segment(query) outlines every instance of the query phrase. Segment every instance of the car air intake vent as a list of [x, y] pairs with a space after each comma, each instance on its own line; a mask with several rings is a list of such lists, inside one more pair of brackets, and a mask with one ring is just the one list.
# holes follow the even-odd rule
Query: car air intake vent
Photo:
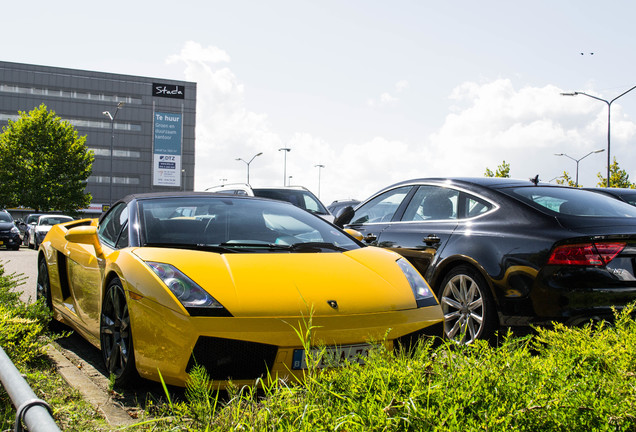
[[185, 371], [189, 372], [196, 364], [204, 366], [210, 377], [215, 380], [224, 380], [231, 379], [235, 380], [254, 379], [267, 375], [267, 371], [272, 369], [278, 348], [277, 346], [236, 340], [202, 336], [198, 339]]

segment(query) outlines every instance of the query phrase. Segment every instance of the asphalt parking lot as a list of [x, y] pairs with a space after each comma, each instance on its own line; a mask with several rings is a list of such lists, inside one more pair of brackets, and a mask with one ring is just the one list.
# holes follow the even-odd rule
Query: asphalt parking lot
[[0, 262], [3, 266], [5, 270], [5, 276], [14, 273], [23, 281], [19, 288], [22, 292], [21, 299], [25, 302], [35, 301], [36, 297], [37, 269], [37, 251], [28, 248], [24, 246], [17, 251], [4, 249], [0, 249]]

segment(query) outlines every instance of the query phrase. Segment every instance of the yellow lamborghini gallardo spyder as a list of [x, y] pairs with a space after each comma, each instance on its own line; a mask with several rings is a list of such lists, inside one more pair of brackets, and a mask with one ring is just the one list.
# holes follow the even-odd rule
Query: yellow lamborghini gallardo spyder
[[[259, 198], [202, 193], [159, 193], [132, 195], [117, 202], [99, 219], [86, 219], [53, 226], [38, 251], [38, 296], [45, 299], [56, 319], [68, 325], [101, 350], [106, 370], [115, 376], [117, 384], [125, 386], [139, 376], [152, 380], [164, 379], [169, 384], [184, 386], [190, 369], [197, 365], [204, 366], [213, 380], [221, 386], [230, 379], [237, 384], [253, 384], [257, 378], [269, 376], [284, 379], [302, 375], [307, 366], [307, 352], [321, 348], [326, 366], [334, 365], [333, 360], [362, 362], [373, 343], [384, 343], [389, 348], [407, 345], [425, 335], [442, 336], [442, 312], [437, 300], [422, 276], [404, 259], [389, 250], [365, 246], [348, 233], [314, 215], [288, 203]], [[313, 328], [310, 343], [303, 344], [297, 332], [311, 321]]]

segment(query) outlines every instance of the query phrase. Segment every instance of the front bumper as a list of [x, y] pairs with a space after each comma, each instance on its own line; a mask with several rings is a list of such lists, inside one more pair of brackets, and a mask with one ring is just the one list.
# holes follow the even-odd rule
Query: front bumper
[[3, 232], [1, 233], [0, 234], [0, 246], [14, 247], [19, 246], [23, 243], [22, 242], [19, 233]]
[[387, 349], [392, 349], [396, 340], [402, 346], [412, 346], [417, 339], [428, 335], [441, 336], [442, 312], [438, 306], [401, 311], [368, 314], [304, 318], [286, 317], [190, 317], [163, 307], [143, 297], [139, 300], [128, 299], [129, 304], [137, 370], [145, 378], [158, 381], [160, 373], [167, 384], [183, 386], [187, 379], [187, 373], [196, 364], [204, 366], [217, 385], [224, 387], [226, 380], [230, 379], [237, 385], [253, 384], [257, 378], [270, 376], [287, 380], [301, 377], [305, 371], [292, 369], [294, 350], [304, 348], [297, 331], [304, 335], [310, 326], [310, 346], [339, 346], [360, 343], [383, 343]]

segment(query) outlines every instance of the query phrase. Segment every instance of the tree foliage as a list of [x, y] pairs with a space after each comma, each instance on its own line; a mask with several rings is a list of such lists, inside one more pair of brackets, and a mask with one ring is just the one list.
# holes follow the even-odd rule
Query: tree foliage
[[494, 173], [488, 168], [486, 168], [486, 172], [484, 174], [485, 177], [490, 177], [509, 178], [510, 176], [510, 165], [503, 160], [501, 165], [498, 166], [496, 172]]
[[[629, 176], [626, 171], [620, 168], [616, 158], [613, 158], [613, 162], [610, 166], [610, 182], [609, 187], [616, 188], [627, 188], [636, 189], [636, 184], [629, 181]], [[607, 187], [607, 178], [598, 172], [597, 177], [599, 181], [597, 185], [599, 187]]]
[[85, 192], [86, 181], [91, 173], [94, 157], [85, 144], [86, 136], [79, 137], [77, 132], [69, 122], [63, 121], [43, 104], [27, 113], [20, 111], [18, 120], [9, 122], [0, 136], [0, 205], [7, 207], [25, 206], [40, 211], [49, 211], [54, 210], [71, 213], [88, 206], [91, 200], [91, 195]]
[[558, 178], [557, 177], [556, 183], [560, 185], [565, 185], [573, 187], [580, 187], [580, 185], [577, 185], [575, 181], [573, 180], [567, 171], [564, 171], [562, 176]]

